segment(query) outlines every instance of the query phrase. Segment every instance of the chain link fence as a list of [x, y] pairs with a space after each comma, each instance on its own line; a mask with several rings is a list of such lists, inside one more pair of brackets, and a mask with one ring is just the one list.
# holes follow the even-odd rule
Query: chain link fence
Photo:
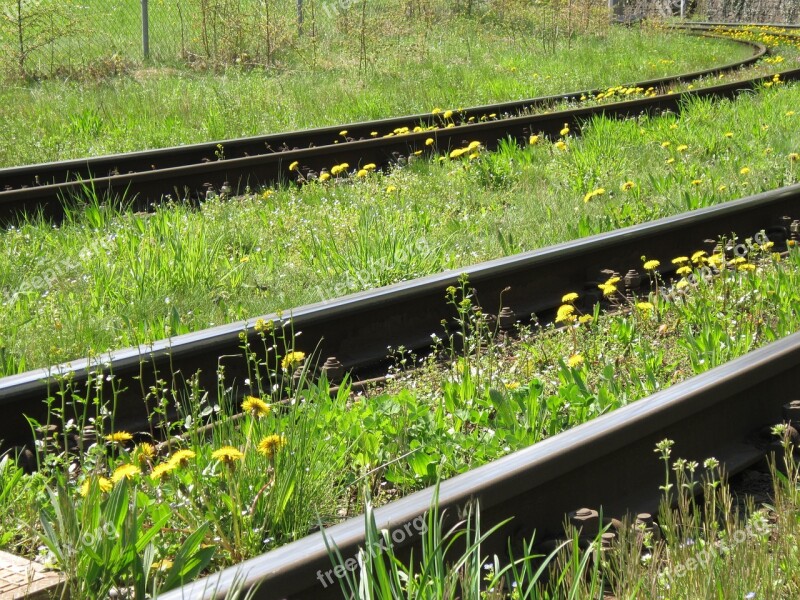
[[305, 50], [300, 39], [330, 34], [349, 41], [364, 23], [365, 15], [398, 23], [413, 19], [426, 19], [444, 24], [453, 13], [470, 14], [481, 10], [501, 14], [541, 13], [543, 19], [551, 14], [573, 25], [581, 21], [574, 16], [590, 14], [583, 4], [602, 11], [607, 19], [608, 9], [625, 18], [648, 17], [701, 16], [711, 20], [796, 23], [800, 18], [799, 0], [117, 0], [0, 0], [0, 77], [96, 77], [151, 65], [202, 68], [210, 68], [233, 63], [271, 65], [281, 60], [281, 53], [293, 49]]

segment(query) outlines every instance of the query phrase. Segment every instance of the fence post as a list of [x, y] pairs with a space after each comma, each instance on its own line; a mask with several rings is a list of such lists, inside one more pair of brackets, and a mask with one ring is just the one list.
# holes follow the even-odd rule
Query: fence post
[[150, 54], [149, 43], [149, 21], [148, 0], [141, 0], [142, 30], [142, 50], [144, 59], [148, 59]]

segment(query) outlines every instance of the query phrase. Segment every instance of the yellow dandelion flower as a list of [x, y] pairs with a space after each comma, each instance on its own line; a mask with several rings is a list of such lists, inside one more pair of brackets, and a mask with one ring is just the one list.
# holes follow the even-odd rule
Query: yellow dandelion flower
[[594, 316], [586, 314], [588, 315], [581, 315], [578, 319], [579, 323], [584, 324], [590, 323], [593, 319], [593, 317]]
[[509, 391], [513, 391], [520, 388], [520, 383], [516, 381], [512, 381], [514, 382], [507, 382], [506, 381], [505, 386]]
[[376, 131], [372, 131], [371, 133], [370, 131], [370, 136], [373, 137], [377, 137], [379, 134], [380, 133]]
[[673, 259], [671, 260], [672, 264], [681, 264], [689, 262], [689, 258], [685, 256], [680, 256]]
[[701, 250], [693, 253], [691, 257], [691, 261], [695, 263], [703, 262], [707, 259], [703, 258], [707, 255], [707, 251]]
[[720, 254], [714, 254], [708, 258], [708, 263], [713, 266], [718, 266], [724, 262], [724, 255]]
[[177, 468], [177, 464], [173, 463], [171, 460], [155, 466], [149, 476], [153, 481], [161, 481], [169, 474]]
[[644, 262], [644, 269], [652, 271], [656, 269], [660, 266], [660, 261], [653, 259]]
[[348, 131], [347, 130], [343, 130], [339, 132], [339, 134], [340, 136], [345, 137], [347, 135]]
[[319, 177], [319, 180], [322, 182], [328, 181], [331, 177], [331, 174], [328, 172], [322, 172]]
[[793, 116], [795, 113], [796, 112], [792, 110], [785, 112], [785, 116]]
[[733, 132], [729, 132], [731, 131], [727, 132], [724, 135], [725, 138], [730, 138], [734, 137], [734, 136]]
[[673, 164], [675, 161], [675, 159], [673, 158], [669, 158], [664, 162], [667, 164]]
[[363, 169], [368, 171], [372, 171], [376, 169], [376, 164], [372, 163], [369, 163], [365, 165], [364, 164]]
[[134, 451], [138, 458], [140, 462], [144, 463], [151, 460], [155, 457], [156, 453], [155, 447], [149, 443], [145, 442], [137, 445]]
[[604, 296], [610, 296], [617, 292], [617, 288], [614, 284], [598, 284], [598, 288], [602, 290]]
[[623, 191], [628, 191], [634, 188], [636, 184], [632, 181], [627, 181], [621, 185], [620, 188]]
[[263, 399], [253, 396], [247, 396], [244, 400], [241, 405], [243, 412], [250, 413], [254, 416], [260, 417], [268, 415], [271, 411], [270, 405], [262, 400]]
[[453, 111], [452, 110], [448, 110], [444, 112], [443, 117], [445, 119], [451, 119], [453, 115]]
[[574, 315], [575, 307], [566, 303], [558, 308], [555, 323], [566, 322], [570, 322], [574, 320]]
[[386, 193], [391, 193], [397, 191], [397, 187], [393, 185], [389, 185], [386, 189]]
[[691, 184], [694, 186], [698, 186], [702, 184], [704, 180], [700, 179], [695, 179], [691, 181]]
[[259, 442], [257, 450], [263, 455], [271, 459], [275, 454], [278, 451], [288, 443], [283, 436], [273, 434], [265, 437]]
[[688, 280], [684, 279], [681, 279], [676, 285], [676, 289], [680, 290], [688, 286], [689, 284]]
[[563, 136], [567, 136], [570, 132], [570, 131], [569, 127], [567, 123], [565, 123], [563, 128], [560, 130], [560, 134], [563, 138]]
[[300, 365], [305, 358], [305, 353], [298, 351], [294, 351], [286, 354], [282, 360], [281, 364], [282, 368], [286, 371], [291, 370], [295, 368]]
[[692, 273], [692, 268], [689, 266], [685, 265], [677, 269], [676, 273], [679, 275], [684, 276], [688, 275]]
[[605, 281], [605, 285], [615, 285], [621, 281], [621, 278], [618, 276], [613, 276], [611, 277]]
[[[108, 479], [101, 476], [97, 478], [97, 483], [99, 491], [103, 493], [107, 493], [111, 490], [113, 486], [112, 482]], [[87, 496], [90, 490], [92, 479], [87, 478], [80, 487], [79, 491], [80, 495], [84, 497]]]
[[540, 136], [538, 135], [531, 135], [529, 138], [529, 145], [533, 145], [537, 144], [540, 138]]
[[437, 107], [432, 110], [432, 114], [434, 115], [438, 114], [442, 112], [442, 109]]
[[739, 172], [742, 175], [746, 175], [750, 173], [750, 168], [746, 167], [742, 167]]
[[357, 172], [356, 176], [359, 178], [363, 178], [367, 177], [369, 172], [365, 169], [361, 169]]
[[342, 165], [336, 165], [331, 168], [330, 172], [333, 176], [337, 176], [341, 174], [344, 170], [341, 166]]
[[682, 145], [677, 146], [676, 150], [679, 152], [683, 152], [687, 150], [688, 149], [688, 145], [684, 144], [680, 144]]
[[118, 483], [124, 479], [131, 479], [142, 472], [137, 466], [130, 464], [123, 464], [115, 469], [111, 477], [111, 481], [114, 483]]
[[462, 156], [466, 151], [465, 149], [454, 149], [454, 150], [450, 152], [449, 157], [452, 159], [458, 158]]
[[669, 141], [665, 141], [661, 143], [661, 147], [664, 148], [666, 148], [670, 146], [671, 144], [671, 142]]
[[750, 263], [744, 263], [746, 264], [741, 264], [737, 265], [737, 271], [753, 271], [757, 268], [754, 264]]
[[800, 154], [796, 153], [791, 153], [788, 155], [788, 159], [793, 162], [798, 161], [796, 160], [800, 159]]
[[555, 147], [560, 150], [562, 150], [562, 151], [567, 149], [567, 145], [564, 141], [560, 140], [555, 143]]
[[730, 261], [731, 266], [732, 265], [737, 265], [745, 263], [747, 260], [744, 256], [739, 256], [734, 258]]
[[579, 367], [584, 364], [584, 357], [579, 354], [572, 354], [568, 359], [567, 363], [570, 368], [575, 368]]
[[636, 304], [636, 308], [644, 312], [654, 310], [654, 306], [651, 302], [643, 301]]
[[212, 459], [218, 460], [229, 465], [244, 458], [244, 454], [237, 449], [231, 446], [224, 446], [212, 452]]
[[562, 303], [569, 303], [573, 302], [578, 299], [579, 295], [575, 292], [571, 292], [566, 294], [562, 297]]
[[299, 161], [293, 161], [289, 166], [289, 171], [295, 171], [298, 169], [299, 165]]
[[434, 144], [434, 139], [432, 138], [428, 138], [425, 140], [425, 144], [426, 146], [430, 146]]
[[481, 145], [482, 144], [478, 141], [473, 141], [468, 145], [467, 150], [473, 150], [478, 149]]
[[187, 449], [182, 449], [175, 452], [169, 460], [175, 467], [184, 467], [188, 465], [190, 460], [196, 457], [196, 453], [194, 451]]
[[721, 192], [725, 191], [727, 188], [727, 186], [723, 184], [722, 184], [716, 189]]
[[129, 433], [124, 431], [119, 431], [105, 436], [105, 440], [111, 443], [122, 443], [133, 440], [133, 436]]

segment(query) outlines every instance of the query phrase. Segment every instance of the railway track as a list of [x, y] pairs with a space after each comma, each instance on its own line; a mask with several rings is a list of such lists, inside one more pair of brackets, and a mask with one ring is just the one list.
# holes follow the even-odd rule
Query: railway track
[[[731, 475], [761, 460], [766, 452], [762, 428], [785, 420], [784, 404], [796, 399], [800, 376], [800, 332], [656, 394], [498, 460], [442, 482], [438, 495], [439, 508], [455, 514], [470, 501], [479, 500], [482, 524], [490, 526], [511, 519], [480, 548], [485, 556], [507, 556], [508, 540], [529, 539], [535, 531], [537, 541], [563, 536], [564, 515], [585, 506], [600, 510], [607, 516], [657, 512], [664, 469], [653, 449], [664, 438], [675, 440], [675, 450], [683, 459], [700, 461], [712, 456], [718, 458]], [[335, 598], [342, 597], [335, 578], [325, 576], [333, 570], [322, 533], [317, 533], [161, 596], [163, 600], [196, 599], [222, 599], [234, 586], [253, 591], [251, 597], [259, 600]], [[436, 490], [430, 487], [375, 511], [377, 528], [406, 534], [393, 537], [399, 550], [416, 546], [419, 553], [419, 536], [407, 536], [408, 526], [429, 510]], [[345, 559], [357, 556], [359, 547], [366, 548], [363, 517], [356, 517], [326, 530], [327, 537], [335, 542]]]
[[[294, 178], [313, 178], [324, 170], [345, 162], [353, 167], [370, 163], [381, 167], [404, 160], [415, 152], [429, 150], [425, 140], [433, 138], [437, 149], [455, 148], [477, 141], [492, 150], [501, 139], [510, 137], [522, 142], [533, 134], [556, 136], [566, 122], [576, 132], [581, 122], [599, 114], [621, 118], [657, 111], [678, 110], [682, 99], [690, 95], [702, 97], [730, 97], [771, 79], [762, 77], [678, 93], [668, 93], [670, 86], [704, 76], [738, 70], [759, 60], [768, 51], [762, 44], [735, 40], [753, 48], [753, 55], [745, 60], [707, 70], [630, 84], [645, 89], [652, 87], [664, 94], [598, 106], [541, 113], [561, 102], [579, 103], [582, 96], [594, 95], [602, 90], [583, 91], [432, 114], [428, 113], [318, 129], [55, 163], [0, 169], [0, 224], [11, 224], [22, 214], [40, 213], [57, 222], [63, 218], [63, 203], [70, 198], [79, 198], [89, 189], [106, 201], [123, 199], [137, 210], [147, 210], [166, 197], [202, 199], [209, 192], [254, 190]], [[780, 74], [785, 81], [800, 78], [800, 68]], [[296, 161], [299, 167], [291, 172], [288, 167]]]

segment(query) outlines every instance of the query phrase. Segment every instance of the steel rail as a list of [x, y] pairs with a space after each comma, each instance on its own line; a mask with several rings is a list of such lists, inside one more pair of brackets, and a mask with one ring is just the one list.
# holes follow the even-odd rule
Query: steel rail
[[[567, 123], [577, 130], [580, 122], [598, 113], [616, 117], [627, 117], [653, 111], [677, 110], [682, 98], [690, 96], [729, 97], [769, 79], [761, 77], [697, 90], [611, 104], [533, 115], [523, 114], [534, 107], [543, 108], [563, 101], [576, 102], [583, 95], [601, 91], [578, 92], [471, 108], [459, 112], [463, 124], [471, 115], [477, 122], [390, 137], [371, 137], [371, 131], [391, 131], [400, 126], [412, 128], [418, 124], [443, 124], [441, 115], [425, 114], [290, 133], [74, 161], [36, 165], [0, 170], [0, 223], [6, 225], [14, 222], [22, 214], [41, 214], [58, 222], [64, 215], [63, 201], [80, 196], [89, 188], [102, 198], [127, 198], [136, 210], [148, 210], [165, 196], [176, 198], [203, 198], [209, 188], [220, 190], [228, 183], [232, 190], [256, 189], [298, 177], [287, 168], [297, 160], [303, 172], [317, 172], [345, 161], [354, 166], [374, 163], [382, 167], [409, 156], [416, 150], [426, 150], [425, 139], [435, 138], [437, 148], [451, 148], [477, 140], [493, 149], [502, 138], [511, 137], [521, 140], [538, 133], [553, 136]], [[692, 78], [739, 68], [758, 60], [767, 52], [763, 45], [737, 40], [754, 48], [754, 55], [746, 60], [702, 71], [633, 84], [642, 87], [666, 86]], [[222, 144], [225, 160], [212, 160], [218, 144]], [[341, 129], [348, 131], [346, 142], [333, 144]], [[786, 80], [799, 78], [800, 69], [782, 74]], [[481, 118], [492, 114], [506, 117], [482, 122]], [[284, 150], [264, 154], [267, 148]]]
[[[300, 333], [295, 349], [317, 354], [321, 360], [336, 356], [346, 369], [364, 372], [385, 360], [388, 346], [416, 349], [429, 348], [431, 334], [445, 335], [441, 322], [453, 317], [444, 297], [447, 286], [458, 285], [460, 274], [466, 274], [484, 311], [497, 314], [501, 303], [523, 319], [533, 313], [544, 317], [559, 305], [561, 296], [568, 291], [582, 291], [586, 297], [597, 292], [597, 283], [605, 279], [600, 272], [609, 268], [624, 274], [631, 268], [641, 268], [641, 255], [665, 259], [697, 250], [705, 239], [733, 233], [746, 237], [764, 228], [777, 243], [790, 238], [790, 223], [800, 212], [800, 184], [738, 200], [554, 246], [291, 310], [291, 328]], [[228, 382], [235, 381], [236, 391], [246, 393], [242, 381], [248, 376], [239, 338], [243, 331], [255, 348], [260, 339], [253, 327], [255, 319], [181, 335], [151, 345], [115, 351], [92, 360], [81, 360], [49, 369], [40, 369], [0, 379], [0, 439], [12, 447], [30, 442], [31, 434], [25, 415], [45, 423], [48, 407], [43, 400], [56, 394], [59, 374], [68, 374], [77, 394], [87, 394], [88, 387], [103, 386], [106, 399], [112, 396], [109, 382], [97, 374], [113, 375], [115, 384], [125, 389], [119, 391], [115, 409], [116, 426], [130, 429], [146, 423], [147, 412], [142, 393], [161, 379], [178, 386], [199, 370], [201, 387], [216, 391], [216, 375], [219, 363], [224, 364]], [[274, 314], [262, 318], [280, 323], [279, 317]]]
[[[583, 507], [599, 508], [607, 517], [646, 512], [656, 514], [664, 470], [653, 448], [665, 437], [675, 441], [674, 452], [684, 459], [701, 461], [712, 456], [718, 458], [729, 473], [734, 473], [764, 457], [765, 450], [757, 435], [761, 428], [781, 422], [783, 405], [797, 398], [800, 385], [800, 332], [700, 375], [510, 455], [442, 482], [438, 495], [439, 509], [455, 513], [469, 502], [478, 500], [484, 529], [511, 518], [481, 549], [484, 554], [507, 555], [507, 540], [515, 543], [536, 533], [536, 540], [563, 535], [562, 525], [568, 512]], [[342, 597], [335, 577], [325, 575], [333, 570], [321, 532], [314, 534], [163, 595], [161, 600], [222, 600], [230, 589], [240, 586], [244, 592], [252, 589], [254, 600], [304, 600]], [[429, 510], [436, 490], [429, 488], [382, 507], [375, 512], [377, 528], [406, 534], [393, 539], [398, 547], [413, 546], [419, 556], [420, 535], [408, 535], [409, 525]], [[325, 530], [346, 558], [356, 557], [360, 548], [365, 548], [364, 517], [356, 517]]]
[[[88, 158], [4, 168], [0, 169], [0, 190], [47, 185], [80, 179], [155, 170], [218, 161], [221, 150], [226, 159], [245, 157], [291, 149], [307, 148], [372, 138], [375, 131], [382, 135], [394, 132], [397, 128], [407, 126], [411, 129], [417, 125], [443, 125], [442, 114], [422, 113], [385, 119], [273, 134], [248, 137]], [[563, 101], [578, 101], [582, 95], [590, 96], [599, 93], [602, 88], [472, 107], [453, 112], [460, 121], [485, 118], [491, 114], [506, 115], [518, 114], [537, 108], [547, 107]], [[712, 68], [630, 84], [626, 86], [663, 88], [678, 82], [734, 70], [750, 65], [763, 57], [767, 50], [763, 45], [733, 39], [736, 43], [751, 46], [754, 52], [752, 56], [742, 60]], [[348, 131], [344, 137], [339, 134], [343, 131]]]

